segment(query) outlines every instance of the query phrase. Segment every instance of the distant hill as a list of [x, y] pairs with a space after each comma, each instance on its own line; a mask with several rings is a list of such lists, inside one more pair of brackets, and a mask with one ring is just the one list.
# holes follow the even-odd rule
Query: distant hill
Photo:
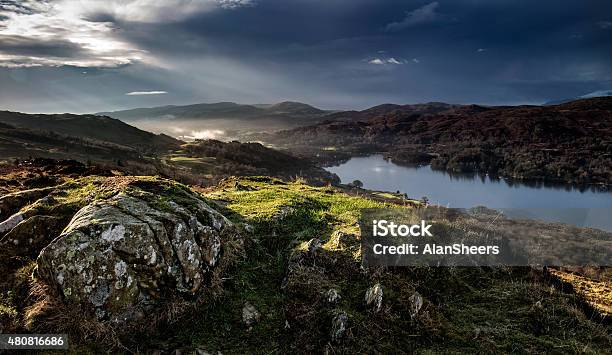
[[336, 113], [337, 119], [262, 136], [257, 139], [290, 149], [295, 153], [302, 154], [333, 162], [355, 155], [383, 152], [396, 161], [411, 164], [431, 164], [436, 167], [456, 172], [480, 172], [522, 179], [538, 179], [579, 183], [595, 183], [612, 184], [612, 96], [579, 100], [553, 106], [495, 106], [433, 104], [428, 106], [410, 105], [403, 106], [391, 105], [377, 106], [367, 110]]
[[329, 114], [324, 117], [326, 120], [335, 121], [340, 120], [363, 121], [383, 115], [395, 115], [399, 114], [406, 115], [418, 115], [439, 113], [461, 107], [463, 106], [436, 102], [429, 102], [431, 103], [413, 104], [401, 105], [388, 103], [379, 105], [360, 111], [342, 111]]
[[288, 180], [301, 177], [314, 184], [321, 184], [329, 182], [339, 182], [338, 177], [315, 165], [309, 160], [297, 157], [282, 151], [268, 148], [259, 143], [222, 142], [217, 140], [198, 140], [183, 145], [180, 155], [176, 154], [167, 158], [166, 163], [175, 167], [173, 171], [178, 171], [182, 168], [188, 168], [194, 176], [211, 175], [216, 182], [221, 178], [232, 176], [273, 176]]
[[30, 130], [38, 134], [48, 135], [48, 132], [64, 136], [110, 143], [121, 146], [142, 151], [155, 151], [178, 147], [182, 142], [165, 135], [158, 135], [136, 128], [116, 119], [105, 116], [65, 114], [28, 114], [6, 111], [0, 111], [0, 122], [13, 128]]
[[263, 108], [267, 113], [278, 115], [320, 115], [328, 113], [330, 111], [325, 111], [314, 107], [310, 105], [298, 102], [285, 101], [280, 103], [268, 105], [265, 104], [261, 105], [253, 105], [259, 108]]
[[[258, 143], [223, 142], [214, 140], [203, 140], [187, 143], [165, 135], [157, 135], [134, 127], [119, 120], [105, 116], [89, 115], [61, 114], [50, 115], [0, 111], [0, 161], [10, 161], [34, 158], [73, 159], [82, 162], [90, 162], [101, 163], [108, 168], [141, 175], [154, 174], [173, 177], [186, 182], [211, 183], [232, 175], [267, 175], [290, 179], [300, 176], [314, 183], [321, 183], [338, 180], [335, 176], [305, 159], [299, 158], [286, 153], [265, 147]], [[276, 104], [266, 109], [272, 111], [312, 111], [302, 104], [290, 103]]]
[[158, 135], [138, 129], [113, 118], [91, 115], [76, 115], [70, 114], [48, 115], [38, 114], [34, 115], [15, 112], [0, 111], [0, 160], [11, 161], [18, 159], [38, 158], [73, 159], [82, 162], [97, 162], [135, 174], [152, 174], [157, 171], [154, 162], [146, 157], [164, 154], [171, 149], [178, 149], [183, 142], [164, 135]]
[[96, 114], [113, 117], [124, 121], [153, 120], [194, 120], [217, 119], [252, 119], [273, 118], [286, 119], [322, 116], [328, 112], [303, 103], [293, 102], [283, 102], [276, 104], [260, 104], [256, 105], [240, 104], [229, 102], [220, 102], [218, 103], [205, 103], [179, 106], [172, 105], [149, 108], [140, 108], [109, 112], [101, 112]]
[[136, 149], [126, 146], [105, 141], [65, 135], [50, 131], [35, 130], [26, 128], [16, 128], [4, 124], [0, 124], [0, 160], [13, 159], [20, 159], [32, 157], [37, 158], [76, 159], [84, 162], [90, 160], [113, 161], [119, 159], [123, 160], [132, 159], [139, 159], [140, 154]]
[[612, 90], [599, 90], [601, 91], [596, 91], [588, 94], [573, 98], [557, 100], [549, 101], [543, 104], [544, 106], [557, 105], [566, 103], [582, 99], [600, 97], [605, 97], [612, 96]]

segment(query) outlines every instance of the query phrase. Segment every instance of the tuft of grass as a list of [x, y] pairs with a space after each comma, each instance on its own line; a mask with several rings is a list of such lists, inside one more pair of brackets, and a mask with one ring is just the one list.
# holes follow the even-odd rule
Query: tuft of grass
[[550, 268], [548, 272], [563, 286], [568, 286], [574, 292], [581, 296], [589, 307], [592, 307], [594, 311], [604, 319], [609, 318], [612, 314], [612, 282], [609, 267], [602, 270], [597, 269], [594, 275], [589, 275], [588, 270], [578, 270], [571, 272], [564, 270], [558, 270]]

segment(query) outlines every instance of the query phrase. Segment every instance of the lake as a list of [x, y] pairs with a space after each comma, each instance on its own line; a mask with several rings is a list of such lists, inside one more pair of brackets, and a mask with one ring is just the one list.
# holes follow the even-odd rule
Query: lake
[[430, 166], [414, 167], [400, 166], [384, 159], [382, 155], [373, 155], [366, 157], [355, 157], [340, 165], [325, 169], [338, 175], [345, 184], [359, 179], [367, 189], [405, 193], [411, 198], [419, 199], [425, 195], [431, 203], [453, 208], [468, 208], [476, 206], [484, 206], [497, 209], [503, 209], [505, 214], [512, 218], [531, 218], [568, 223], [580, 226], [587, 226], [612, 231], [612, 192], [601, 192], [596, 188], [586, 188], [580, 189], [567, 185], [524, 184], [500, 179], [493, 179], [487, 176], [450, 174], [443, 171], [433, 170]]

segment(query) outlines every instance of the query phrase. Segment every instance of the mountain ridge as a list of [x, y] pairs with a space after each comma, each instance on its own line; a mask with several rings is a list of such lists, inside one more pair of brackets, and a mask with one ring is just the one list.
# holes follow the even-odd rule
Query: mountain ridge
[[201, 103], [185, 105], [169, 105], [144, 108], [136, 108], [124, 110], [101, 112], [95, 114], [100, 115], [108, 116], [127, 121], [150, 120], [194, 119], [221, 118], [231, 119], [232, 118], [249, 118], [254, 119], [272, 116], [278, 116], [299, 117], [312, 115], [319, 116], [329, 112], [304, 103], [288, 101], [272, 104], [240, 104], [232, 102]]
[[583, 99], [595, 98], [600, 97], [607, 97], [612, 96], [612, 90], [599, 90], [601, 91], [596, 91], [591, 93], [576, 97], [572, 98], [552, 100], [544, 103], [543, 106], [559, 105], [562, 104]]
[[315, 157], [327, 163], [332, 163], [344, 160], [351, 156], [385, 152], [395, 161], [410, 164], [429, 164], [448, 171], [467, 173], [480, 172], [520, 179], [540, 179], [573, 183], [585, 183], [612, 184], [612, 154], [610, 140], [612, 133], [612, 97], [584, 99], [554, 106], [482, 106], [474, 105], [422, 107], [407, 106], [403, 107], [390, 106], [378, 107], [374, 110], [338, 114], [340, 119], [324, 121], [316, 124], [259, 136], [260, 140], [292, 150], [296, 153]]
[[182, 142], [164, 134], [156, 134], [139, 129], [117, 119], [108, 116], [65, 114], [30, 114], [8, 111], [0, 111], [0, 123], [19, 129], [28, 129], [38, 131], [50, 131], [65, 135], [76, 137], [82, 137], [104, 141], [134, 148], [153, 148], [158, 147], [165, 148], [178, 145]]
[[0, 111], [0, 160], [13, 161], [36, 158], [69, 159], [89, 164], [94, 162], [117, 167], [130, 172], [150, 173], [155, 170], [153, 162], [146, 157], [159, 155], [172, 149], [178, 149], [183, 142], [166, 135], [147, 132], [110, 117], [90, 115], [58, 114], [47, 115], [41, 114], [29, 114], [7, 111]]

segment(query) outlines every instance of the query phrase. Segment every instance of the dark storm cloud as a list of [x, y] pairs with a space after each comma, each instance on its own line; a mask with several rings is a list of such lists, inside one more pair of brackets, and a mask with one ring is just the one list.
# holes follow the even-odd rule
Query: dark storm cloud
[[[301, 100], [327, 107], [364, 107], [384, 102], [440, 101], [490, 103], [534, 103], [586, 94], [593, 91], [610, 89], [612, 80], [612, 44], [610, 40], [612, 4], [608, 1], [577, 1], [443, 0], [433, 1], [303, 0], [215, 1], [215, 7], [204, 1], [201, 6], [187, 12], [181, 0], [172, 0], [177, 6], [154, 11], [146, 7], [136, 11], [122, 13], [111, 7], [90, 7], [80, 19], [90, 26], [106, 26], [95, 34], [122, 45], [111, 53], [124, 60], [116, 63], [127, 66], [105, 77], [107, 107], [96, 107], [89, 111], [104, 110], [118, 106], [134, 106], [150, 104], [147, 97], [125, 97], [124, 92], [165, 90], [169, 92], [159, 104], [196, 101], [216, 101], [271, 102], [286, 99]], [[30, 56], [61, 54], [68, 58], [88, 57], [83, 63], [97, 64], [83, 48], [72, 48], [59, 42], [14, 45], [12, 51], [27, 49]], [[82, 95], [88, 94], [86, 74], [71, 79], [70, 84]]]
[[436, 22], [441, 20], [442, 16], [438, 13], [437, 14], [436, 10], [440, 4], [436, 1], [410, 11], [406, 12], [406, 16], [400, 21], [387, 24], [385, 28], [386, 30], [391, 32], [398, 31], [408, 28], [425, 24], [432, 23]]
[[0, 11], [4, 11], [9, 12], [21, 14], [32, 14], [36, 12], [32, 5], [35, 5], [35, 1], [31, 1], [27, 0], [23, 1], [5, 0], [0, 0]]
[[42, 39], [35, 39], [23, 36], [13, 35], [0, 36], [0, 47], [3, 53], [19, 55], [48, 57], [76, 57], [86, 55], [85, 50], [79, 45], [66, 40], [58, 40], [52, 39], [48, 40]]

